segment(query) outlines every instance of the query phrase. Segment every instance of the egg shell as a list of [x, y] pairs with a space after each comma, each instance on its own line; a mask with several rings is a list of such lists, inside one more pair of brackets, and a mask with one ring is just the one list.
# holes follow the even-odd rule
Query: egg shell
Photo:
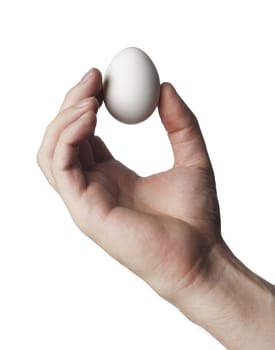
[[135, 124], [143, 121], [149, 117], [153, 112], [158, 104], [160, 93], [160, 79], [156, 67], [150, 58], [145, 52], [138, 48], [133, 47], [129, 47], [117, 54], [111, 62], [106, 71], [103, 84], [104, 98], [105, 105], [110, 114], [119, 121], [129, 124]]

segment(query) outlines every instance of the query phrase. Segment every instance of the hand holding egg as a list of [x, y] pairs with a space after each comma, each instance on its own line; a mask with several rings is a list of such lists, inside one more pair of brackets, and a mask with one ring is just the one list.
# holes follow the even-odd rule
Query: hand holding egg
[[123, 123], [134, 124], [141, 122], [148, 118], [153, 112], [158, 104], [160, 93], [160, 81], [158, 73], [154, 64], [147, 54], [138, 48], [131, 47], [125, 49], [116, 55], [107, 68], [104, 78], [104, 85], [103, 89], [105, 106], [112, 116]]

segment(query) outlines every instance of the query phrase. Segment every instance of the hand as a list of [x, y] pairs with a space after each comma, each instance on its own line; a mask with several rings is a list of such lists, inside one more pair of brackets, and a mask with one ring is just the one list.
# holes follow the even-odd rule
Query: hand
[[174, 166], [170, 170], [144, 178], [139, 176], [114, 159], [100, 138], [94, 136], [96, 121], [96, 115], [99, 105], [96, 98], [102, 91], [102, 81], [100, 72], [94, 68], [67, 94], [58, 115], [48, 127], [38, 154], [38, 162], [49, 182], [62, 197], [78, 227], [115, 258], [141, 277], [166, 299], [172, 300], [180, 290], [188, 288], [203, 277], [211, 249], [220, 239], [220, 219], [213, 172], [200, 129], [195, 117], [178, 95], [173, 87], [167, 83], [162, 85], [159, 106], [161, 120], [168, 133], [174, 153]]
[[186, 316], [206, 329], [230, 349], [270, 349], [275, 347], [275, 291], [274, 287], [251, 272], [234, 257], [221, 238], [219, 209], [216, 192], [214, 176], [203, 138], [197, 120], [169, 83], [162, 84], [159, 105], [159, 113], [171, 143], [174, 155], [174, 166], [170, 170], [144, 178], [139, 176], [134, 172], [115, 160], [101, 139], [94, 135], [98, 108], [102, 93], [102, 81], [100, 72], [94, 68], [67, 94], [58, 114], [47, 129], [37, 156], [38, 163], [50, 183], [63, 199], [75, 222], [81, 230], [115, 258], [145, 280], [156, 292], [179, 308]]

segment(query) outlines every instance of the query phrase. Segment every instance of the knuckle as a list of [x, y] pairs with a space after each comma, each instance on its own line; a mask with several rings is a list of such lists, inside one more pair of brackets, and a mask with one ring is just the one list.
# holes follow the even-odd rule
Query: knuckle
[[43, 162], [42, 160], [41, 149], [39, 149], [36, 155], [36, 161], [39, 167], [42, 168], [42, 164]]
[[71, 88], [66, 92], [64, 98], [65, 96], [65, 101], [67, 99], [72, 95], [74, 87]]
[[65, 95], [64, 101], [69, 100], [74, 96], [76, 89], [77, 86], [73, 86], [73, 87], [69, 89]]
[[48, 125], [46, 128], [45, 132], [45, 136], [49, 135], [51, 133], [54, 122], [54, 120], [52, 120]]

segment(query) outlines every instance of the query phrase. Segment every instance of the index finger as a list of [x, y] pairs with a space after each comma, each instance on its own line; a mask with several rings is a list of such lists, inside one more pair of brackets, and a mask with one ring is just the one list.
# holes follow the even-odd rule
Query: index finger
[[96, 68], [92, 68], [91, 70], [87, 72], [81, 80], [72, 88], [68, 91], [61, 106], [60, 111], [77, 104], [81, 100], [85, 98], [94, 96], [96, 97], [101, 94], [102, 86], [102, 76], [100, 71]]

